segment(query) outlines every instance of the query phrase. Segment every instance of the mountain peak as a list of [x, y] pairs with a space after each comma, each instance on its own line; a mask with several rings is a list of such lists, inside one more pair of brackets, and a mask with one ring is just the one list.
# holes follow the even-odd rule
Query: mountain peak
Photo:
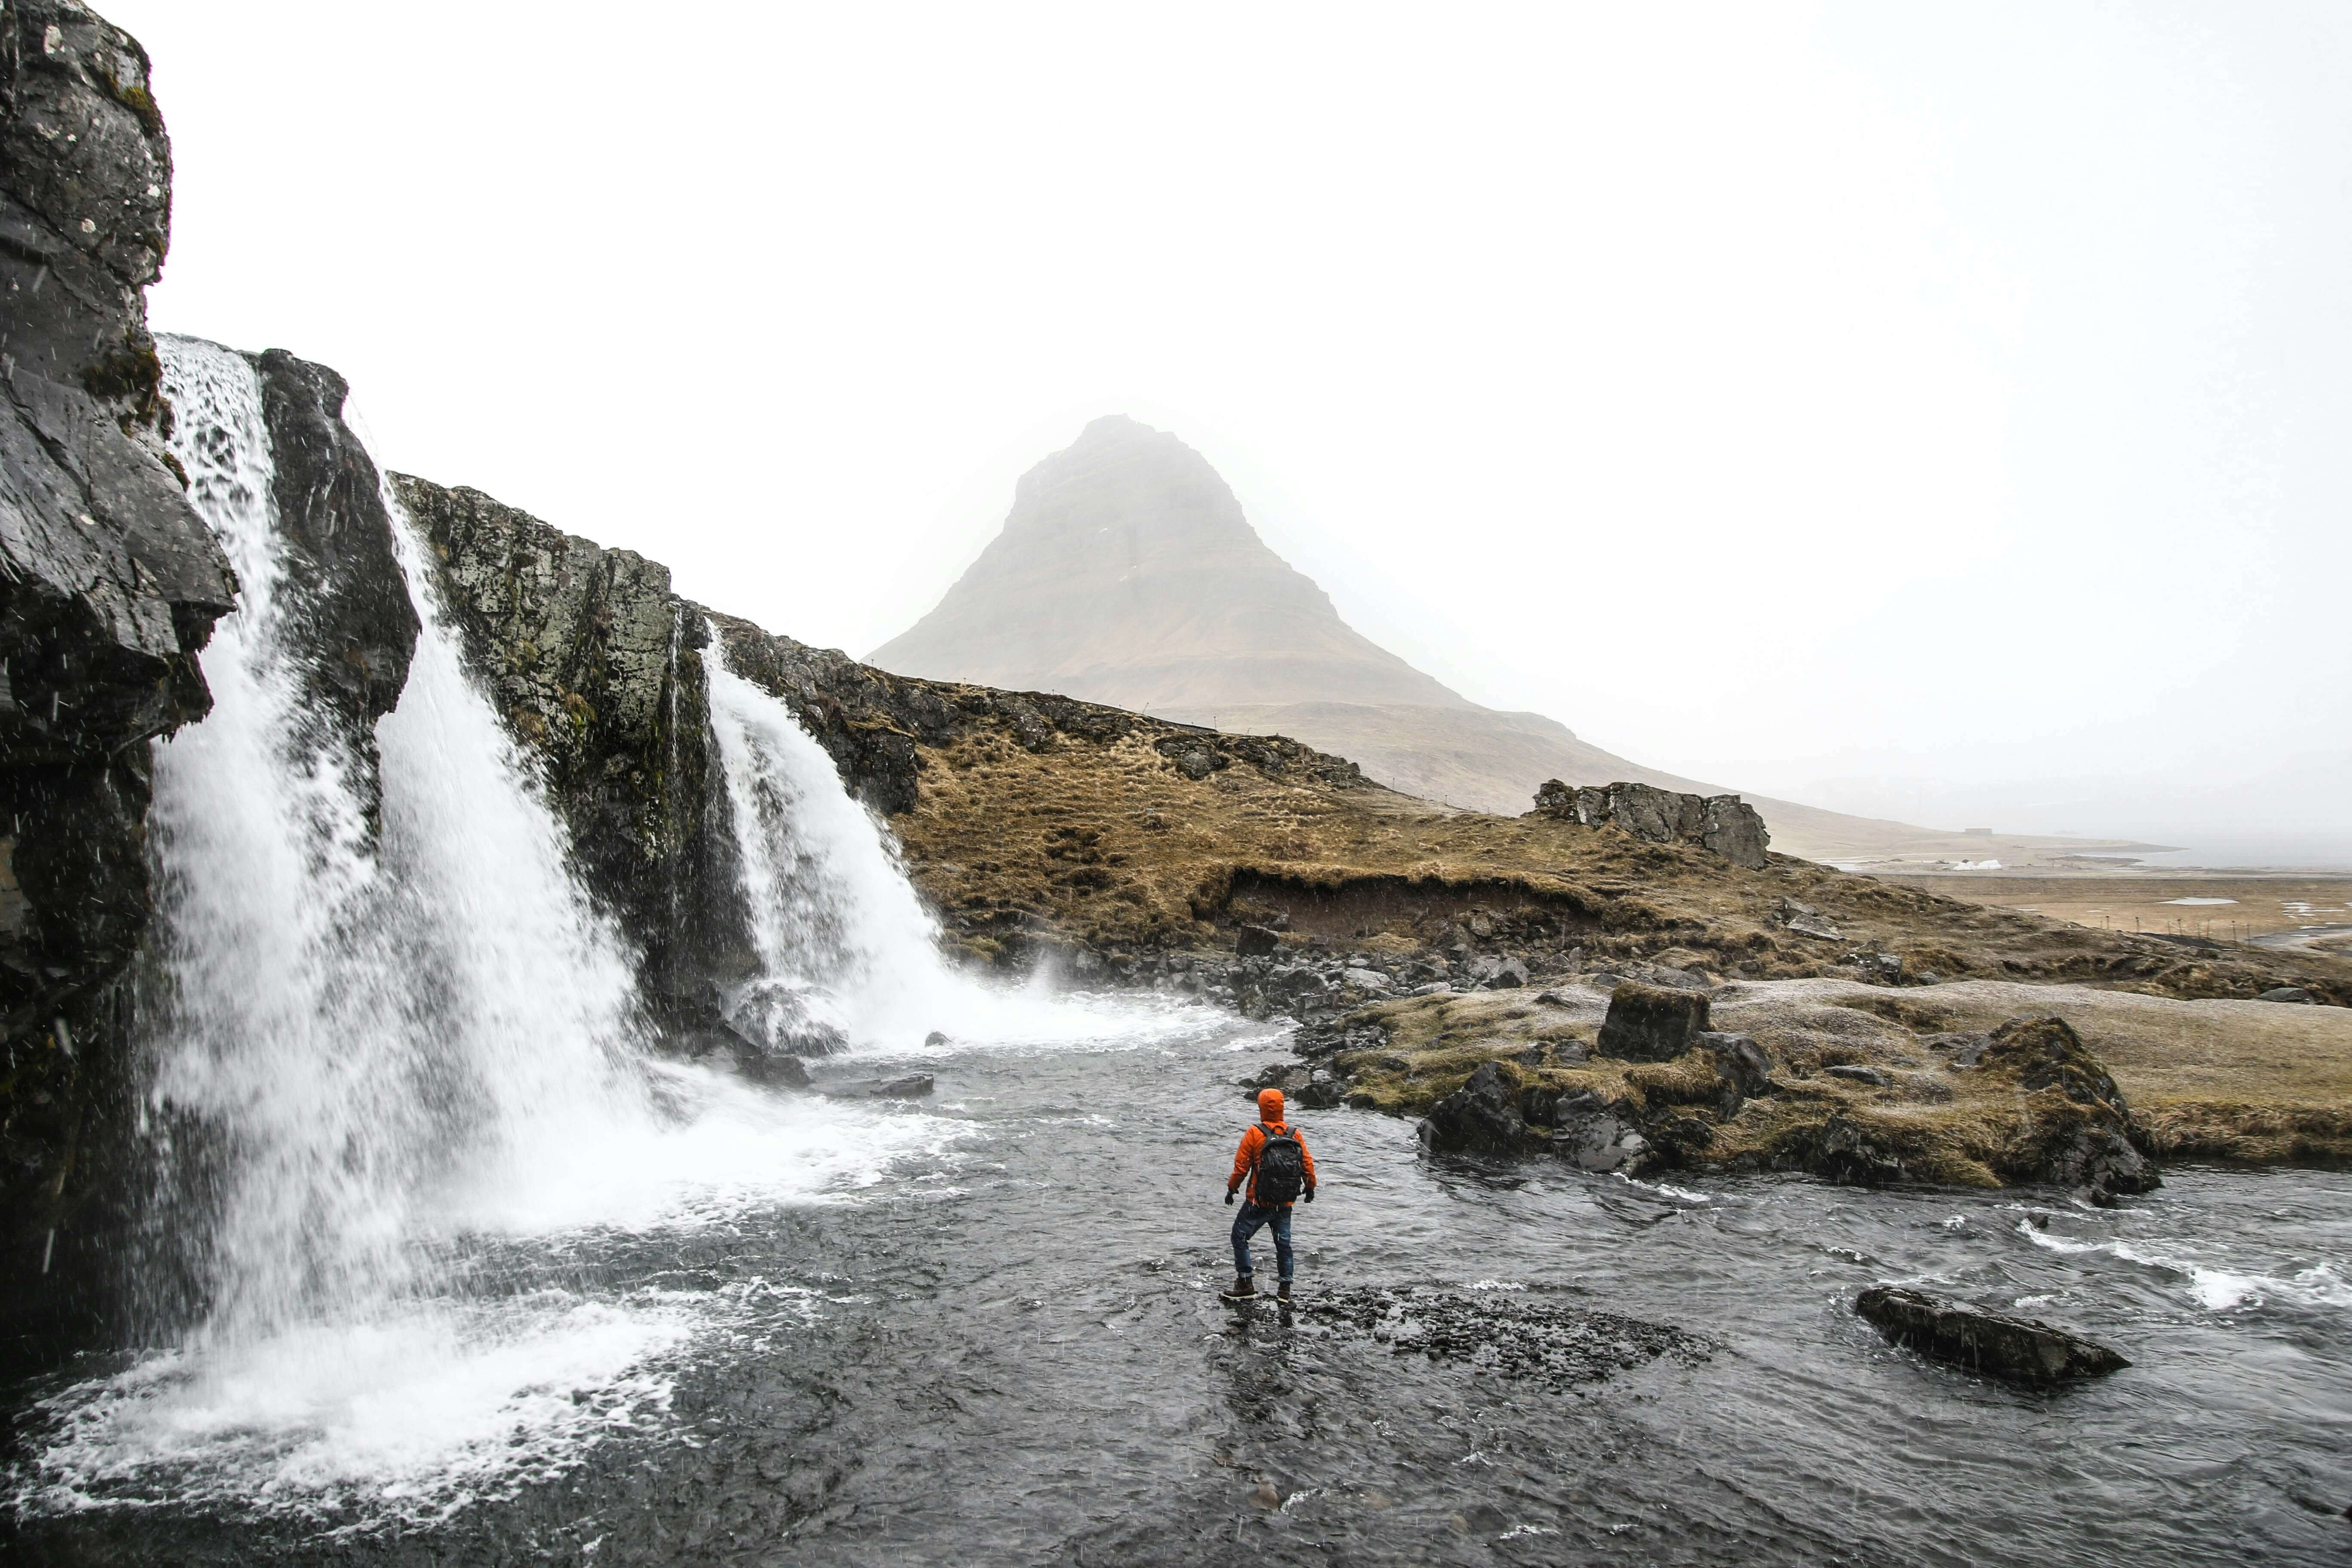
[[1463, 699], [1348, 627], [1322, 590], [1265, 546], [1231, 489], [1205, 457], [1176, 437], [1121, 414], [1093, 419], [1072, 443], [1023, 474], [1003, 528], [929, 616], [870, 656], [873, 662], [905, 673], [1053, 691], [1144, 710], [1209, 710], [1226, 705], [1307, 700], [1464, 706]]

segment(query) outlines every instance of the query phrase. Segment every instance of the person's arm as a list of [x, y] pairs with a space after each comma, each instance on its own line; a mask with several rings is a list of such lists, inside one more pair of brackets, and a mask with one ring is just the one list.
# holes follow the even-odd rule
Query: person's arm
[[1294, 1128], [1293, 1135], [1298, 1138], [1304, 1166], [1304, 1195], [1310, 1203], [1318, 1183], [1318, 1179], [1314, 1159], [1303, 1137]]
[[1252, 1126], [1242, 1135], [1226, 1191], [1228, 1201], [1246, 1179], [1251, 1166], [1263, 1142], [1263, 1134], [1257, 1126]]

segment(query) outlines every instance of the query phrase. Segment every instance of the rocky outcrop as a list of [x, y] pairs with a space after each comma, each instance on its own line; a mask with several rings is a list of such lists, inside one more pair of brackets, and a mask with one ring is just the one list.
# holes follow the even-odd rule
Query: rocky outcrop
[[0, 14], [0, 801], [10, 831], [0, 841], [0, 1021], [9, 1068], [0, 1082], [0, 1319], [21, 1329], [71, 1321], [88, 1311], [86, 1226], [75, 1223], [93, 1194], [91, 1142], [103, 1137], [122, 1089], [118, 981], [145, 931], [151, 906], [145, 841], [149, 741], [204, 715], [210, 700], [194, 657], [234, 600], [236, 580], [163, 453], [169, 413], [142, 300], [166, 250], [172, 159], [139, 44], [70, 0], [13, 0]]
[[1654, 843], [1695, 843], [1741, 867], [1759, 869], [1768, 865], [1769, 835], [1761, 816], [1735, 794], [1706, 796], [1672, 792], [1646, 784], [1622, 782], [1596, 786], [1571, 786], [1557, 779], [1547, 781], [1537, 792], [1535, 815], [1592, 827], [1615, 826], [1636, 838]]
[[2046, 1384], [2107, 1373], [2132, 1364], [2114, 1350], [2037, 1320], [2028, 1320], [1906, 1289], [1881, 1286], [1862, 1290], [1853, 1309], [1895, 1344], [1979, 1373], [2026, 1384]]
[[2009, 1180], [2054, 1184], [2080, 1190], [2100, 1205], [2113, 1205], [2119, 1195], [2154, 1191], [2161, 1181], [2139, 1146], [2142, 1139], [2120, 1089], [2064, 1019], [2053, 1016], [2015, 1018], [1994, 1031], [1971, 1070], [1991, 1079], [2011, 1080], [2024, 1102], [2021, 1121], [1994, 1157], [1995, 1169]]
[[657, 1010], [708, 1026], [707, 980], [746, 973], [752, 962], [732, 889], [730, 841], [710, 831], [719, 780], [709, 745], [700, 652], [709, 637], [704, 614], [673, 595], [667, 568], [628, 551], [607, 550], [477, 491], [394, 473], [392, 488], [433, 555], [437, 596], [513, 736], [538, 763], [551, 802], [567, 824], [583, 878], [617, 918], [643, 958], [641, 975]]

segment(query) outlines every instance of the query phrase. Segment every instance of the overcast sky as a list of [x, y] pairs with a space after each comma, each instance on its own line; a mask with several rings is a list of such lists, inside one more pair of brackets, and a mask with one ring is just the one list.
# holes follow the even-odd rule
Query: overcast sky
[[1622, 754], [1727, 784], [1953, 826], [2352, 841], [2352, 7], [2341, 4], [1470, 6], [551, 5], [100, 0], [150, 49], [178, 164], [173, 253], [151, 306], [156, 326], [325, 360], [348, 375], [382, 459], [668, 562], [682, 591], [808, 641], [866, 652], [926, 612], [1001, 522], [1017, 474], [1107, 411], [1171, 428], [1217, 462], [1269, 541], [1325, 584], [1353, 622], [1482, 702], [1546, 712]]

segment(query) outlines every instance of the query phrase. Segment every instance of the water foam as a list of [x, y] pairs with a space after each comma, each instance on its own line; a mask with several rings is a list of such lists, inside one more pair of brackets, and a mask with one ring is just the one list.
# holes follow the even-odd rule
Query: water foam
[[2021, 1219], [2016, 1230], [2037, 1247], [2063, 1255], [2105, 1254], [2126, 1262], [2175, 1275], [2183, 1281], [2188, 1294], [2208, 1311], [2224, 1311], [2276, 1303], [2310, 1307], [2352, 1307], [2352, 1288], [2329, 1262], [2325, 1261], [2282, 1275], [2224, 1269], [2122, 1241], [2084, 1242], [2053, 1235]]

